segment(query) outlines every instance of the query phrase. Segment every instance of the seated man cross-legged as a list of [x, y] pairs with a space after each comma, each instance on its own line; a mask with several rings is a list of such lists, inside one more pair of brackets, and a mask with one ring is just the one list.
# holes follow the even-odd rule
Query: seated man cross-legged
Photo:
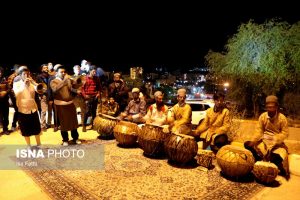
[[267, 112], [262, 113], [259, 118], [257, 127], [255, 132], [250, 140], [244, 143], [245, 148], [249, 149], [253, 154], [257, 162], [261, 160], [265, 161], [269, 161], [273, 163], [277, 166], [280, 171], [282, 175], [289, 179], [288, 158], [288, 151], [287, 147], [284, 143], [284, 141], [288, 136], [288, 125], [287, 118], [283, 114], [279, 113], [278, 108], [278, 100], [276, 96], [271, 95], [266, 98], [266, 108]]
[[206, 111], [206, 116], [205, 118], [197, 128], [193, 134], [193, 135], [197, 137], [200, 136], [200, 140], [204, 141], [203, 142], [203, 149], [206, 149], [209, 145], [211, 149], [211, 150], [215, 152], [215, 153], [223, 146], [227, 144], [228, 144], [228, 138], [227, 134], [229, 130], [230, 126], [230, 122], [229, 111], [226, 107], [224, 102], [225, 96], [224, 94], [219, 93], [214, 95], [213, 99], [215, 104], [214, 107], [210, 108]]

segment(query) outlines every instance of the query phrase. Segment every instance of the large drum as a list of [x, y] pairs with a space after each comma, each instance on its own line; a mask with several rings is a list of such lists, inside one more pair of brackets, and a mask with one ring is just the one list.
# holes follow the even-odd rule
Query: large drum
[[250, 151], [242, 147], [230, 145], [225, 145], [220, 149], [216, 155], [218, 165], [219, 165], [223, 173], [228, 176], [236, 178], [244, 176], [248, 174], [253, 168], [254, 162], [255, 164], [255, 159]]
[[159, 126], [152, 125], [146, 124], [147, 125], [143, 126], [140, 134], [138, 137], [138, 142], [140, 146], [144, 151], [144, 154], [150, 156], [154, 156], [161, 155], [164, 151], [164, 142], [166, 138], [171, 134], [167, 133], [164, 133], [163, 131], [163, 127]]
[[172, 133], [171, 136], [166, 139], [164, 143], [164, 149], [170, 161], [175, 161], [175, 162], [184, 164], [192, 160], [196, 155], [198, 150], [198, 146], [194, 138], [194, 137], [186, 135]]
[[95, 117], [93, 124], [93, 128], [99, 133], [99, 137], [104, 139], [108, 139], [113, 137], [113, 130], [115, 126], [118, 122], [118, 120], [114, 117], [108, 115], [102, 114], [98, 115], [100, 116]]
[[279, 171], [277, 166], [274, 163], [262, 161], [257, 161], [254, 165], [252, 172], [257, 180], [262, 183], [268, 184], [274, 181], [277, 176]]
[[289, 154], [288, 158], [289, 166], [289, 170], [291, 173], [292, 174], [299, 176], [300, 176], [300, 155], [298, 154]]
[[137, 139], [139, 134], [140, 134], [141, 129], [139, 128], [137, 124], [130, 122], [125, 121], [121, 121], [117, 123], [113, 130], [114, 134], [114, 136], [121, 146], [131, 146], [135, 144], [136, 144]]
[[95, 117], [94, 122], [93, 128], [99, 133], [99, 137], [105, 139], [111, 138], [114, 136], [113, 132], [114, 128], [117, 124], [118, 122], [117, 118], [110, 116], [111, 115], [100, 114], [99, 116]]

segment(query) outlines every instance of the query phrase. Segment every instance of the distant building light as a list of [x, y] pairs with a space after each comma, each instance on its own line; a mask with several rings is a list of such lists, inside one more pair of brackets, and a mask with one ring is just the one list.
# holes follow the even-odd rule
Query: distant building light
[[226, 82], [222, 85], [225, 87], [229, 87], [229, 83], [227, 82]]

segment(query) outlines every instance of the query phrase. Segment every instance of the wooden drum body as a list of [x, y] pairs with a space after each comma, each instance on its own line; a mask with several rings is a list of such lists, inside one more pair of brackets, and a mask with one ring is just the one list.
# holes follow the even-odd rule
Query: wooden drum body
[[100, 114], [99, 116], [95, 117], [93, 125], [94, 130], [95, 130], [99, 133], [99, 137], [102, 138], [106, 139], [114, 137], [113, 136], [113, 130], [116, 125], [118, 122], [118, 120], [117, 119], [113, 117], [108, 115]]
[[140, 134], [138, 137], [138, 142], [140, 146], [144, 151], [144, 154], [150, 156], [156, 156], [162, 154], [164, 151], [164, 143], [165, 139], [171, 134], [165, 133], [163, 131], [163, 127], [152, 125], [145, 124], [147, 125], [143, 126]]
[[292, 174], [299, 176], [300, 176], [300, 155], [298, 154], [297, 154], [291, 153], [293, 154], [289, 154], [288, 158], [289, 166], [289, 170], [291, 173]]
[[131, 146], [135, 144], [139, 135], [141, 130], [138, 126], [137, 124], [130, 122], [125, 121], [121, 121], [117, 123], [113, 130], [114, 134], [114, 136], [121, 146]]
[[164, 149], [169, 159], [169, 160], [174, 161], [180, 163], [186, 163], [192, 160], [196, 155], [198, 150], [198, 146], [195, 140], [192, 136], [185, 135], [172, 133], [165, 141], [164, 144]]
[[252, 172], [257, 180], [262, 183], [268, 184], [274, 181], [277, 176], [279, 172], [278, 168], [274, 163], [262, 161], [257, 161], [254, 165]]
[[220, 149], [216, 155], [218, 165], [219, 165], [221, 169], [224, 174], [230, 177], [235, 177], [235, 178], [244, 176], [248, 174], [253, 168], [254, 162], [255, 164], [255, 159], [250, 151], [244, 148], [236, 146], [230, 145], [225, 145]]

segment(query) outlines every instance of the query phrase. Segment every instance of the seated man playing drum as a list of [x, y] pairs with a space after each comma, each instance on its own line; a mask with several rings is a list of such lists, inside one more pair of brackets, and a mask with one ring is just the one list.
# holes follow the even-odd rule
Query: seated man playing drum
[[156, 91], [154, 94], [155, 100], [157, 102], [151, 105], [150, 106], [147, 113], [144, 117], [145, 123], [148, 124], [160, 126], [168, 124], [167, 123], [167, 121], [168, 107], [164, 104], [163, 99], [163, 93], [160, 91]]
[[108, 99], [99, 104], [98, 103], [97, 112], [98, 116], [100, 114], [104, 114], [109, 115], [115, 117], [119, 114], [119, 109], [120, 111], [119, 104], [115, 101], [114, 97], [109, 97]]
[[215, 103], [214, 107], [210, 108], [206, 111], [206, 116], [204, 120], [202, 122], [197, 128], [193, 134], [195, 136], [200, 136], [200, 140], [203, 140], [203, 149], [205, 149], [209, 146], [210, 146], [212, 150], [216, 153], [220, 148], [228, 143], [228, 138], [227, 134], [229, 130], [230, 126], [230, 122], [229, 111], [226, 107], [224, 102], [225, 96], [224, 94], [220, 93], [216, 94], [214, 94], [213, 98]]
[[135, 123], [143, 123], [144, 121], [143, 117], [146, 115], [146, 102], [142, 99], [139, 98], [139, 96], [140, 90], [137, 88], [133, 88], [132, 90], [133, 100], [130, 101], [125, 109], [125, 111], [120, 114], [118, 118], [122, 120], [124, 119], [125, 120], [131, 121]]
[[169, 127], [172, 133], [189, 134], [191, 131], [192, 110], [189, 104], [186, 104], [185, 100], [186, 98], [186, 91], [183, 87], [177, 91], [177, 97], [178, 103], [171, 108], [169, 113], [168, 114], [168, 119]]
[[116, 117], [114, 116], [118, 115], [119, 111], [119, 104], [115, 101], [114, 97], [110, 97], [107, 104], [107, 113], [108, 115]]
[[278, 100], [276, 96], [271, 95], [266, 98], [266, 108], [267, 112], [262, 113], [259, 118], [257, 127], [255, 132], [250, 141], [245, 142], [244, 146], [252, 152], [256, 160], [260, 160], [269, 161], [275, 164], [279, 169], [282, 175], [284, 175], [287, 179], [289, 178], [288, 159], [288, 151], [287, 147], [284, 143], [284, 141], [288, 136], [288, 125], [287, 118], [282, 114], [278, 112]]

